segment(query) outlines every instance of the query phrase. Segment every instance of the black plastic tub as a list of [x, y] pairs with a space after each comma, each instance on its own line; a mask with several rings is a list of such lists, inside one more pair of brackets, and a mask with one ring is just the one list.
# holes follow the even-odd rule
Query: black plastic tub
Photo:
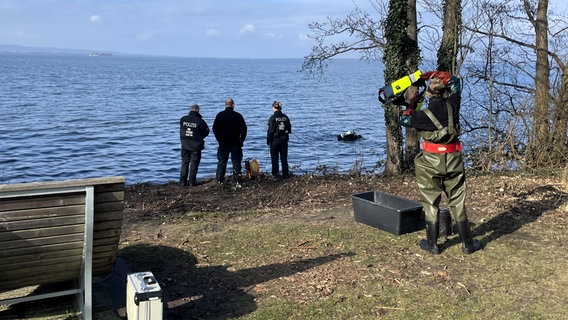
[[352, 195], [352, 201], [355, 221], [398, 235], [409, 233], [424, 229], [424, 217], [422, 211], [422, 206], [420, 203], [403, 198], [376, 191], [370, 191]]

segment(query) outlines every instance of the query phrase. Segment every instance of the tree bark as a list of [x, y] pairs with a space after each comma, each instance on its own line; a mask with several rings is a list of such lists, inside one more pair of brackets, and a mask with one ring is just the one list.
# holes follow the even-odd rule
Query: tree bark
[[[418, 32], [417, 23], [416, 0], [407, 0], [407, 15], [409, 23], [408, 25], [407, 32], [408, 38], [417, 45], [413, 48], [409, 48], [410, 54], [406, 62], [408, 69], [412, 72], [418, 69], [420, 61], [420, 51], [418, 47]], [[405, 143], [405, 147], [404, 169], [410, 169], [414, 167], [414, 159], [420, 150], [418, 132], [413, 128], [406, 128]], [[411, 97], [415, 94], [418, 89], [412, 86], [407, 93]]]
[[548, 22], [547, 18], [548, 0], [539, 0], [535, 18], [531, 11], [529, 1], [524, 0], [525, 10], [535, 30], [536, 59], [535, 80], [535, 104], [533, 114], [533, 123], [532, 130], [534, 138], [530, 150], [529, 158], [532, 166], [546, 165], [549, 161], [549, 153], [551, 144], [550, 139], [550, 132], [548, 120], [550, 115], [549, 108], [549, 102], [550, 82], [549, 78], [550, 72], [550, 66], [548, 58]]
[[[409, 23], [408, 12], [408, 0], [390, 0], [388, 15], [384, 22], [386, 44], [384, 48], [383, 60], [385, 65], [384, 77], [387, 84], [407, 75], [416, 70], [410, 70], [408, 65], [409, 61], [414, 61], [418, 62], [418, 47], [416, 41], [411, 39], [408, 34]], [[387, 156], [384, 175], [389, 176], [402, 174], [403, 166], [403, 156], [402, 131], [399, 121], [401, 114], [401, 108], [388, 102], [384, 107], [385, 128], [386, 132]]]
[[566, 158], [568, 155], [568, 109], [567, 111], [568, 103], [568, 65], [564, 65], [562, 69], [561, 84], [559, 90], [558, 98], [555, 104], [553, 114], [552, 137], [552, 144], [554, 147], [555, 163], [559, 163], [566, 162]]
[[459, 35], [461, 24], [461, 0], [445, 0], [444, 5], [443, 28], [442, 42], [437, 54], [437, 58], [438, 70], [445, 71], [454, 74], [457, 68], [456, 63], [459, 45]]

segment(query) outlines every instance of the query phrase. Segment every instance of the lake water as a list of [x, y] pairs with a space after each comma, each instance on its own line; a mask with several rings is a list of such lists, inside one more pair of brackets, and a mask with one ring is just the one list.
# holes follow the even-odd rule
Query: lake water
[[[385, 144], [383, 111], [377, 99], [377, 88], [381, 85], [382, 73], [380, 65], [351, 60], [337, 60], [331, 64], [323, 80], [307, 79], [300, 71], [302, 59], [209, 59], [162, 57], [47, 55], [0, 55], [0, 183], [12, 183], [74, 179], [115, 175], [125, 175], [128, 184], [143, 182], [163, 183], [178, 179], [180, 162], [179, 119], [193, 103], [199, 104], [204, 118], [211, 128], [216, 114], [224, 108], [224, 100], [230, 97], [235, 100], [235, 109], [245, 117], [249, 131], [244, 148], [244, 156], [258, 159], [263, 173], [270, 173], [270, 159], [266, 141], [266, 123], [272, 112], [271, 105], [274, 99], [284, 103], [283, 111], [291, 118], [293, 126], [289, 150], [289, 162], [292, 173], [320, 172], [324, 168], [347, 172], [360, 162], [364, 171], [375, 171], [376, 162], [384, 159]], [[207, 139], [197, 179], [214, 177], [217, 162], [216, 155], [217, 143], [212, 133]], [[363, 136], [361, 140], [349, 143], [337, 141], [337, 135], [347, 130], [354, 130]]]

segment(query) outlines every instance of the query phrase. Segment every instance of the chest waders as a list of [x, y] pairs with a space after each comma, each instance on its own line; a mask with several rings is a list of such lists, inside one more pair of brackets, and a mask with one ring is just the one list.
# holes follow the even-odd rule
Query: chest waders
[[462, 240], [462, 252], [468, 254], [481, 249], [481, 243], [471, 237], [465, 205], [466, 188], [465, 173], [459, 138], [459, 127], [454, 126], [453, 107], [446, 102], [448, 117], [448, 127], [443, 127], [439, 121], [429, 109], [423, 110], [438, 130], [430, 132], [426, 131], [420, 132], [422, 140], [422, 150], [415, 159], [415, 173], [425, 215], [426, 229], [426, 239], [420, 241], [420, 248], [435, 254], [440, 253], [437, 243], [439, 232], [439, 210], [442, 192], [446, 194], [451, 217], [457, 223], [458, 231]]

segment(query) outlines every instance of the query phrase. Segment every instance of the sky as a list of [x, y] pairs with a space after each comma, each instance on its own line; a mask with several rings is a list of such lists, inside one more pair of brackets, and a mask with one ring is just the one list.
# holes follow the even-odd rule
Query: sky
[[247, 58], [301, 58], [308, 54], [315, 42], [307, 36], [310, 32], [308, 26], [312, 21], [324, 22], [328, 17], [337, 18], [347, 16], [356, 6], [374, 13], [370, 0], [174, 0], [0, 0], [0, 44], [71, 49], [82, 49], [106, 52], [192, 57]]

